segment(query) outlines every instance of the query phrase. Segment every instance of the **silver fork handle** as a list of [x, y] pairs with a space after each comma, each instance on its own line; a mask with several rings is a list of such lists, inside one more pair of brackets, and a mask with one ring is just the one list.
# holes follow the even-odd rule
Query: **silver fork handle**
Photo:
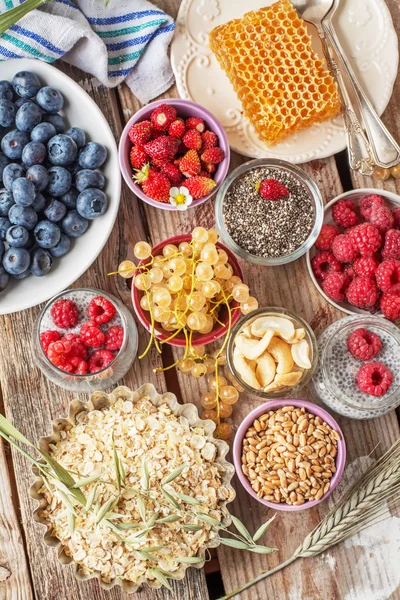
[[376, 112], [358, 81], [356, 76], [351, 66], [345, 57], [345, 54], [334, 30], [330, 20], [323, 21], [322, 25], [327, 37], [327, 43], [332, 46], [336, 54], [340, 69], [344, 70], [352, 84], [354, 92], [359, 103], [360, 109], [374, 159], [376, 165], [383, 168], [390, 168], [400, 163], [400, 148]]
[[324, 52], [331, 71], [337, 83], [342, 103], [344, 124], [347, 140], [350, 167], [364, 175], [371, 175], [374, 170], [374, 159], [369, 142], [365, 134], [354, 110], [353, 105], [341, 72], [337, 65], [333, 48], [325, 34], [325, 30], [321, 30], [320, 35], [323, 45]]

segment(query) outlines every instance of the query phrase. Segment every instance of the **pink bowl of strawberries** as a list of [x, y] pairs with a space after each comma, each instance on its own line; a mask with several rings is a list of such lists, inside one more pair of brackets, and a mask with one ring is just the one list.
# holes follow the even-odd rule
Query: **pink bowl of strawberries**
[[158, 208], [175, 211], [197, 206], [207, 201], [218, 189], [228, 173], [230, 154], [229, 144], [224, 129], [215, 117], [206, 109], [190, 101], [177, 99], [166, 99], [151, 103], [138, 111], [127, 123], [121, 136], [119, 147], [119, 159], [121, 171], [125, 181], [130, 189], [145, 202]]
[[400, 319], [400, 196], [387, 191], [368, 188], [344, 193], [328, 203], [325, 209], [324, 224], [314, 246], [307, 255], [307, 264], [312, 280], [322, 295], [335, 307], [349, 314], [380, 314], [393, 321]]

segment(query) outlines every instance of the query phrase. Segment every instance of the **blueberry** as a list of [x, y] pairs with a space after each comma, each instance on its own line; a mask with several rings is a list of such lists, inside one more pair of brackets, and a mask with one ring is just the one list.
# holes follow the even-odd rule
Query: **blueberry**
[[59, 134], [50, 139], [47, 145], [48, 151], [48, 157], [52, 164], [57, 165], [67, 165], [73, 163], [77, 155], [77, 148], [76, 144], [72, 138], [63, 134]]
[[9, 219], [5, 217], [0, 217], [0, 240], [5, 240], [6, 238], [6, 234], [8, 230], [11, 226], [11, 223]]
[[32, 207], [35, 211], [37, 213], [41, 213], [44, 209], [46, 205], [46, 200], [44, 196], [39, 192], [36, 192], [35, 200], [34, 201], [32, 205]]
[[10, 209], [14, 204], [15, 203], [11, 192], [5, 189], [1, 189], [0, 192], [0, 216], [3, 217], [7, 217], [8, 213]]
[[78, 161], [77, 160], [75, 161], [66, 167], [73, 176], [74, 176], [83, 169], [82, 168], [81, 166], [80, 166]]
[[29, 140], [25, 133], [18, 130], [12, 130], [5, 135], [1, 141], [1, 146], [2, 150], [7, 157], [14, 160], [17, 159], [21, 159], [23, 149]]
[[37, 248], [32, 252], [31, 263], [31, 272], [34, 276], [39, 277], [45, 276], [51, 270], [52, 264], [52, 258], [49, 252], [41, 248]]
[[79, 194], [78, 190], [74, 187], [72, 186], [68, 192], [59, 197], [60, 200], [65, 204], [68, 209], [75, 209], [76, 207], [76, 202]]
[[20, 71], [13, 76], [12, 85], [15, 91], [20, 97], [27, 98], [33, 98], [38, 92], [40, 90], [41, 84], [39, 77], [36, 74], [29, 71]]
[[47, 220], [43, 220], [38, 223], [35, 228], [34, 231], [35, 240], [39, 246], [46, 249], [51, 248], [57, 245], [60, 240], [61, 234], [60, 228], [56, 224], [52, 222]]
[[77, 188], [80, 192], [88, 188], [95, 188], [102, 189], [105, 183], [105, 179], [102, 173], [96, 170], [82, 169], [76, 174], [75, 179], [75, 184]]
[[34, 201], [36, 193], [35, 188], [33, 183], [25, 177], [20, 177], [15, 180], [12, 185], [12, 192], [14, 200], [17, 205], [24, 206], [31, 206]]
[[14, 274], [13, 273], [12, 278], [16, 280], [20, 280], [24, 279], [31, 274], [30, 268], [26, 269], [26, 270], [19, 274]]
[[8, 274], [2, 266], [0, 266], [0, 292], [4, 290], [7, 286], [9, 282], [10, 278]]
[[49, 180], [46, 190], [51, 196], [57, 197], [67, 193], [71, 186], [72, 178], [71, 174], [64, 168], [60, 166], [53, 166], [48, 170]]
[[14, 95], [12, 86], [9, 81], [5, 80], [1, 80], [3, 81], [0, 81], [0, 99], [5, 99], [11, 101], [12, 101]]
[[17, 275], [21, 274], [29, 268], [30, 264], [30, 254], [26, 249], [22, 248], [9, 248], [5, 253], [3, 259], [3, 266], [7, 273], [13, 275]]
[[30, 133], [38, 123], [40, 123], [42, 116], [42, 111], [36, 104], [32, 103], [24, 103], [18, 110], [16, 114], [15, 120], [16, 128], [25, 133]]
[[29, 230], [33, 230], [38, 220], [37, 214], [32, 206], [24, 207], [16, 204], [12, 206], [9, 212], [9, 219], [12, 224], [22, 226]]
[[29, 233], [27, 229], [23, 227], [15, 225], [10, 227], [7, 231], [6, 236], [6, 241], [10, 247], [21, 247], [25, 248], [29, 243]]
[[32, 101], [30, 99], [19, 97], [14, 103], [17, 109], [18, 109], [24, 104], [28, 103], [32, 103]]
[[31, 133], [31, 140], [36, 142], [40, 142], [45, 144], [57, 133], [55, 127], [50, 123], [46, 122], [42, 122], [35, 126]]
[[106, 212], [108, 205], [107, 196], [101, 190], [94, 188], [88, 188], [79, 194], [77, 201], [77, 210], [80, 215], [86, 219], [92, 220], [102, 216]]
[[70, 251], [71, 242], [70, 238], [66, 235], [62, 233], [61, 236], [59, 243], [54, 247], [49, 250], [50, 254], [54, 257], [58, 258], [63, 256], [68, 253], [69, 249]]
[[17, 110], [14, 104], [10, 100], [2, 99], [0, 102], [0, 125], [4, 127], [11, 127], [14, 123], [16, 116]]
[[46, 114], [42, 116], [42, 122], [47, 122], [51, 124], [55, 127], [57, 133], [63, 133], [65, 130], [65, 123], [63, 118], [58, 114]]
[[44, 214], [48, 220], [53, 222], [57, 222], [62, 220], [66, 214], [67, 208], [64, 203], [56, 199], [51, 199], [44, 210]]
[[107, 158], [107, 149], [101, 144], [94, 142], [89, 142], [81, 151], [79, 157], [79, 164], [82, 168], [87, 169], [95, 169], [101, 167]]
[[3, 181], [4, 185], [7, 190], [11, 191], [13, 182], [16, 179], [23, 176], [25, 172], [25, 170], [22, 165], [15, 163], [10, 163], [4, 168], [3, 175]]
[[26, 178], [30, 180], [34, 184], [36, 191], [43, 191], [48, 184], [49, 180], [49, 176], [46, 168], [42, 165], [33, 165], [27, 170], [26, 174]]
[[2, 152], [0, 152], [0, 182], [2, 181], [2, 177], [4, 168], [8, 165], [10, 161], [8, 157]]
[[45, 145], [39, 142], [35, 142], [31, 141], [23, 148], [22, 155], [22, 160], [25, 166], [30, 167], [34, 165], [39, 165], [43, 163], [45, 159], [47, 154]]
[[5, 250], [5, 246], [3, 241], [1, 239], [0, 242], [0, 262], [4, 254]]
[[66, 131], [66, 135], [70, 136], [75, 142], [78, 148], [85, 146], [86, 142], [86, 136], [85, 132], [81, 129], [77, 127], [72, 127]]
[[88, 220], [84, 218], [75, 210], [70, 210], [64, 218], [61, 225], [64, 232], [70, 237], [74, 238], [79, 237], [85, 233], [87, 229], [89, 224]]
[[49, 113], [56, 113], [62, 109], [64, 104], [64, 100], [62, 94], [57, 90], [53, 88], [47, 86], [40, 89], [37, 94], [36, 99], [37, 102], [42, 109]]

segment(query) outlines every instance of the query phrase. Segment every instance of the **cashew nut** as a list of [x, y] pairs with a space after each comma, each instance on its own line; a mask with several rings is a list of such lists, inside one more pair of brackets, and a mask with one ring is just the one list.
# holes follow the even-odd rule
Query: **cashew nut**
[[255, 389], [260, 389], [261, 387], [256, 377], [254, 372], [250, 366], [246, 361], [244, 357], [236, 347], [233, 354], [233, 363], [235, 368], [240, 375], [241, 378], [246, 384]]
[[272, 356], [278, 364], [277, 365], [277, 374], [284, 374], [289, 373], [293, 370], [294, 362], [289, 344], [277, 337], [273, 337], [270, 342], [268, 346], [268, 351]]
[[242, 355], [246, 358], [250, 360], [255, 360], [265, 351], [269, 344], [274, 334], [272, 330], [268, 330], [263, 336], [261, 340], [255, 339], [248, 339], [245, 335], [241, 334], [237, 335], [235, 339], [235, 344], [238, 349]]
[[294, 387], [300, 380], [302, 376], [302, 372], [292, 372], [285, 374], [277, 374], [273, 382], [269, 385], [264, 388], [264, 392], [269, 392], [276, 391], [284, 387]]
[[295, 330], [295, 334], [292, 340], [285, 340], [290, 344], [294, 344], [300, 342], [305, 336], [305, 329], [301, 328]]
[[295, 328], [292, 322], [288, 319], [280, 317], [275, 317], [271, 316], [269, 317], [260, 317], [253, 322], [251, 326], [251, 331], [254, 336], [260, 338], [264, 335], [267, 330], [272, 330], [274, 334], [278, 335], [283, 339], [287, 341], [291, 340], [295, 334]]
[[291, 351], [295, 364], [304, 369], [311, 369], [311, 362], [309, 357], [310, 351], [308, 341], [304, 339], [299, 342], [291, 345]]
[[257, 366], [255, 371], [257, 379], [260, 383], [262, 387], [269, 385], [274, 379], [276, 372], [276, 365], [274, 360], [267, 350], [258, 358], [256, 362]]

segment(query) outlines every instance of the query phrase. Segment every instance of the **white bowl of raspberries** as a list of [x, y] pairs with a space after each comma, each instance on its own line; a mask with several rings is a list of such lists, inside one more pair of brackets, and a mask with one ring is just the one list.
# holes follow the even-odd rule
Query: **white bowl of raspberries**
[[316, 287], [329, 303], [348, 314], [380, 314], [393, 321], [400, 319], [400, 196], [387, 191], [366, 188], [347, 192], [334, 199], [325, 206], [324, 224], [314, 246], [307, 255], [307, 264], [310, 275]]
[[146, 203], [158, 208], [175, 211], [197, 206], [208, 200], [218, 189], [225, 178], [228, 171], [230, 156], [229, 144], [223, 128], [216, 118], [205, 108], [187, 100], [168, 99], [154, 102], [140, 109], [127, 123], [121, 136], [119, 147], [119, 161], [122, 174], [129, 188]]

